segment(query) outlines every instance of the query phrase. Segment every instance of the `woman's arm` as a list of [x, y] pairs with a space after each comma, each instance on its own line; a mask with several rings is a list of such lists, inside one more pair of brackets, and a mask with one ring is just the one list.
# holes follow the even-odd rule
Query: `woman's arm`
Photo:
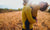
[[30, 23], [35, 23], [36, 21], [36, 20], [32, 18], [31, 9], [30, 7], [26, 7], [25, 11], [26, 15], [27, 18]]

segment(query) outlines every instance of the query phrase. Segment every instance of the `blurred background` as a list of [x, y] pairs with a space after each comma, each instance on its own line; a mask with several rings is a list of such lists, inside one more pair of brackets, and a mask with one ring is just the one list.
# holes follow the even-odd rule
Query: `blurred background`
[[[22, 12], [23, 4], [23, 0], [0, 0], [0, 30], [22, 30]], [[47, 8], [47, 11], [43, 12], [39, 10], [37, 16], [38, 23], [33, 24], [33, 30], [50, 30], [50, 6]], [[33, 4], [37, 4], [42, 1], [46, 2], [50, 5], [50, 0], [29, 0], [28, 4], [32, 3]]]

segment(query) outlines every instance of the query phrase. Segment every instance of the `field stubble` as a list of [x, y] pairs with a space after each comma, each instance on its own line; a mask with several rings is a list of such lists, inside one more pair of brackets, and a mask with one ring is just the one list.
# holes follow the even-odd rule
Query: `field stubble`
[[[16, 12], [12, 12], [4, 13], [0, 13], [0, 30], [22, 30], [22, 11], [18, 11]], [[33, 30], [50, 30], [50, 13], [38, 11], [37, 17], [38, 23], [33, 24]]]

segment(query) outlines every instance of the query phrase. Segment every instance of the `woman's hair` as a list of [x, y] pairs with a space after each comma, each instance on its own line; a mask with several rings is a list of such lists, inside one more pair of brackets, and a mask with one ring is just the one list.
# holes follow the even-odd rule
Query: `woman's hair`
[[30, 0], [23, 0], [23, 5], [26, 5], [29, 1]]

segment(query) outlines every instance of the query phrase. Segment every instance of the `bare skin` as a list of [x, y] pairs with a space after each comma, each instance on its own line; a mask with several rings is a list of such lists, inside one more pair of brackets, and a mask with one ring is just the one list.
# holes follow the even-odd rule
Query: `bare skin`
[[[30, 7], [33, 7], [33, 9], [31, 13], [32, 13], [32, 16], [37, 17], [37, 13], [39, 9], [40, 11], [40, 5], [42, 9], [45, 4], [41, 3], [41, 5], [30, 4]], [[30, 0], [23, 0], [24, 4], [22, 5], [26, 6], [29, 1]], [[49, 4], [48, 6], [50, 6]], [[25, 1], [25, 2], [24, 3], [24, 1]], [[27, 3], [26, 4], [26, 2], [27, 2]], [[46, 3], [47, 3], [47, 2], [46, 1]]]
[[[32, 12], [32, 16], [37, 17], [37, 13], [39, 9], [40, 11], [40, 5], [35, 5], [37, 4], [31, 5], [33, 4], [29, 5], [33, 8]], [[41, 8], [43, 8], [44, 4], [42, 4]], [[49, 4], [48, 6], [50, 6]], [[47, 11], [47, 8], [46, 9]]]
[[[30, 4], [31, 7], [33, 7], [33, 9], [31, 13], [32, 13], [32, 16], [36, 17], [37, 15], [38, 10], [40, 9], [39, 5], [34, 5]], [[28, 2], [30, 0], [23, 0], [24, 4], [22, 5], [26, 6]], [[25, 3], [26, 1], [27, 3]], [[24, 3], [24, 1], [25, 1], [25, 2]]]
[[35, 6], [30, 5], [32, 6], [33, 9], [31, 13], [32, 13], [32, 16], [37, 17], [37, 13], [40, 8], [40, 6], [38, 5], [33, 5]]

